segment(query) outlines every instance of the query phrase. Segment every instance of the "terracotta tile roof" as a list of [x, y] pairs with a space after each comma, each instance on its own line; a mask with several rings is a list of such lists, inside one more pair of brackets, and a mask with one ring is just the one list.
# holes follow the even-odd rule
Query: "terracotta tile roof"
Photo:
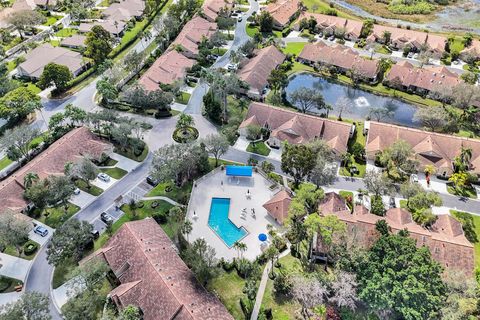
[[457, 74], [452, 72], [443, 66], [436, 66], [432, 67], [430, 66], [422, 68], [418, 68], [409, 63], [404, 61], [393, 65], [386, 78], [387, 81], [392, 81], [397, 78], [406, 87], [413, 87], [429, 91], [435, 88], [436, 86], [441, 85], [453, 87], [460, 83], [461, 81]]
[[480, 173], [480, 140], [441, 134], [388, 124], [370, 121], [369, 126], [366, 144], [366, 151], [370, 159], [378, 152], [387, 148], [398, 140], [403, 140], [410, 144], [415, 152], [417, 160], [423, 165], [432, 164], [438, 169], [444, 169], [451, 170], [453, 159], [458, 156], [462, 147], [468, 148], [472, 148], [471, 169], [473, 173]]
[[[422, 227], [414, 222], [410, 213], [404, 209], [398, 208], [389, 209], [384, 217], [379, 216], [369, 213], [368, 209], [360, 205], [355, 206], [352, 214], [348, 209], [343, 198], [337, 194], [331, 192], [326, 194], [319, 206], [319, 213], [322, 215], [335, 215], [348, 226], [349, 235], [352, 236], [359, 246], [367, 247], [372, 244], [379, 236], [375, 229], [376, 222], [384, 219], [395, 233], [401, 230], [407, 229], [411, 237], [415, 239], [418, 247], [423, 246], [427, 246], [432, 253], [432, 257], [444, 266], [451, 267], [470, 273], [473, 271], [473, 246], [465, 237], [461, 224], [450, 215], [440, 215], [437, 220], [429, 230]], [[317, 251], [321, 251], [323, 245], [320, 239], [317, 243]]]
[[299, 55], [299, 59], [306, 60], [310, 62], [317, 62], [325, 64], [332, 65], [348, 70], [354, 69], [363, 76], [369, 78], [375, 78], [378, 71], [378, 60], [372, 60], [361, 57], [358, 53], [347, 47], [342, 45], [336, 44], [332, 46], [327, 45], [321, 41], [314, 43], [309, 43], [305, 45], [302, 51]]
[[1, 212], [5, 209], [10, 209], [19, 212], [25, 207], [27, 203], [22, 196], [24, 191], [23, 184], [24, 176], [28, 173], [35, 173], [42, 179], [50, 175], [61, 175], [64, 171], [64, 167], [67, 162], [74, 162], [86, 155], [96, 158], [100, 157], [102, 153], [111, 151], [111, 145], [102, 141], [88, 130], [85, 126], [80, 128], [74, 129], [58, 140], [24, 166], [15, 172], [6, 179], [0, 182], [0, 211]]
[[254, 121], [261, 126], [267, 126], [271, 131], [270, 137], [276, 138], [282, 141], [287, 141], [290, 143], [296, 144], [308, 142], [318, 138], [325, 140], [332, 149], [339, 154], [344, 153], [347, 149], [347, 145], [352, 125], [347, 123], [295, 112], [261, 103], [254, 102], [250, 104], [245, 120], [241, 123], [239, 128], [245, 128]]
[[83, 64], [83, 58], [81, 54], [61, 47], [53, 47], [50, 43], [45, 43], [30, 51], [25, 56], [25, 61], [18, 66], [18, 68], [22, 73], [31, 77], [38, 78], [42, 75], [43, 69], [47, 64], [52, 62], [57, 64], [66, 66], [73, 73], [82, 68]]
[[372, 40], [379, 39], [383, 39], [383, 35], [386, 30], [391, 33], [390, 38], [392, 42], [397, 42], [405, 44], [410, 44], [418, 48], [420, 45], [425, 43], [427, 35], [427, 33], [411, 30], [392, 27], [379, 25], [375, 24], [371, 35], [366, 39]]
[[102, 11], [102, 15], [108, 17], [108, 20], [117, 21], [122, 21], [127, 22], [133, 18], [142, 16], [145, 9], [145, 1], [139, 0], [120, 0], [120, 1], [113, 3], [106, 9]]
[[105, 21], [101, 21], [90, 23], [81, 23], [78, 28], [79, 32], [84, 33], [90, 32], [94, 25], [99, 25], [107, 31], [112, 34], [118, 34], [123, 30], [124, 30], [126, 26], [126, 22], [119, 20], [116, 21], [116, 25], [114, 20], [103, 20]]
[[206, 20], [199, 16], [197, 16], [187, 22], [171, 46], [173, 48], [178, 45], [182, 47], [185, 50], [195, 55], [198, 54], [198, 46], [204, 37], [209, 39], [216, 31], [217, 27], [216, 23], [210, 22]]
[[427, 36], [426, 44], [428, 45], [430, 49], [438, 53], [443, 53], [445, 50], [445, 43], [447, 42], [447, 38], [443, 36], [428, 33]]
[[186, 74], [186, 69], [191, 67], [195, 64], [195, 60], [186, 57], [175, 50], [172, 50], [165, 53], [159, 57], [147, 71], [143, 74], [139, 80], [139, 83], [147, 90], [155, 90], [159, 89], [159, 84], [171, 84], [178, 80], [180, 80], [184, 78]]
[[249, 60], [237, 73], [240, 79], [248, 83], [251, 89], [255, 89], [260, 93], [268, 84], [267, 80], [271, 72], [279, 66], [285, 60], [285, 55], [279, 50], [275, 46], [271, 45], [257, 51], [256, 56]]
[[285, 190], [281, 190], [274, 195], [270, 200], [266, 202], [263, 206], [272, 217], [281, 224], [283, 225], [284, 221], [288, 218], [288, 211], [291, 200], [292, 200], [290, 194]]
[[462, 52], [463, 53], [471, 53], [476, 56], [479, 57], [480, 57], [480, 40], [478, 40], [474, 39], [469, 47], [463, 49]]
[[269, 12], [275, 22], [279, 25], [283, 26], [289, 23], [290, 19], [299, 11], [300, 0], [280, 0], [269, 4], [263, 9]]
[[317, 28], [322, 29], [330, 29], [333, 31], [338, 28], [345, 28], [346, 34], [348, 35], [352, 35], [357, 38], [360, 36], [363, 24], [361, 21], [345, 19], [340, 17], [308, 12], [302, 12], [297, 21], [304, 19], [308, 19], [312, 17], [317, 21]]
[[203, 13], [207, 16], [210, 21], [215, 21], [219, 13], [222, 9], [229, 10], [233, 8], [233, 4], [231, 1], [223, 0], [207, 0], [202, 4]]
[[104, 248], [96, 252], [97, 256], [103, 257], [121, 282], [120, 286], [113, 290], [109, 295], [120, 309], [129, 305], [139, 306], [143, 312], [143, 320], [175, 319], [210, 320], [210, 319], [227, 320], [234, 319], [217, 298], [200, 285], [192, 273], [178, 255], [174, 245], [159, 225], [151, 217], [147, 219], [125, 223], [119, 230], [108, 242]]
[[77, 34], [75, 35], [70, 36], [72, 37], [67, 37], [62, 40], [60, 44], [60, 45], [64, 46], [75, 47], [81, 47], [85, 48], [86, 46], [85, 44], [86, 36]]

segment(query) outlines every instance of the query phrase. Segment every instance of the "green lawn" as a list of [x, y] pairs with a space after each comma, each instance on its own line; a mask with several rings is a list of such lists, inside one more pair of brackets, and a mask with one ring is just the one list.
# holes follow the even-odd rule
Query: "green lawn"
[[458, 36], [459, 37], [454, 37], [453, 41], [450, 44], [450, 52], [460, 52], [464, 49], [464, 45], [463, 38]]
[[254, 142], [256, 143], [251, 142], [248, 146], [246, 150], [248, 152], [250, 152], [265, 156], [268, 156], [271, 150], [266, 145], [263, 141], [259, 141], [261, 142]]
[[132, 40], [140, 31], [142, 31], [148, 22], [148, 19], [145, 18], [141, 21], [137, 21], [134, 27], [131, 29], [125, 32], [120, 42], [120, 46], [125, 44]]
[[289, 42], [283, 50], [284, 53], [287, 54], [292, 54], [298, 56], [303, 49], [307, 42]]
[[[300, 307], [298, 303], [294, 302], [291, 298], [287, 297], [279, 296], [277, 297], [274, 292], [273, 284], [273, 280], [269, 279], [268, 280], [267, 284], [262, 302], [262, 309], [266, 309], [270, 308], [272, 311], [273, 319], [286, 320], [292, 319], [296, 319], [296, 312]], [[302, 271], [300, 260], [290, 255], [288, 255], [278, 260], [282, 263], [280, 268], [275, 268], [276, 273], [284, 272], [293, 273], [298, 273]]]
[[[474, 247], [475, 267], [480, 267], [480, 242], [476, 242], [478, 243], [473, 243]], [[472, 217], [473, 220], [475, 233], [480, 237], [480, 216], [474, 215], [468, 213], [464, 213]], [[450, 213], [455, 216], [457, 212], [458, 211], [452, 210], [450, 210]]]
[[55, 229], [61, 226], [63, 223], [80, 210], [80, 207], [70, 203], [69, 204], [66, 212], [63, 206], [59, 206], [45, 209], [38, 213], [38, 209], [35, 209], [33, 215], [36, 219], [45, 224]]
[[55, 267], [53, 275], [52, 284], [53, 289], [55, 289], [59, 287], [66, 282], [72, 278], [72, 271], [76, 268], [77, 264], [74, 261], [68, 260], [56, 267]]
[[459, 196], [462, 196], [470, 198], [477, 199], [477, 195], [476, 191], [474, 187], [470, 187], [466, 188], [466, 187], [459, 191], [452, 186], [447, 186], [447, 191], [451, 194]]
[[32, 83], [28, 83], [27, 88], [29, 89], [36, 94], [40, 93], [42, 90], [34, 84]]
[[375, 48], [375, 52], [377, 53], [384, 54], [391, 54], [391, 52], [387, 47], [382, 45], [383, 46], [378, 46]]
[[[144, 204], [143, 208], [136, 208], [136, 215], [134, 215], [130, 208], [128, 204], [121, 207], [121, 208], [125, 213], [120, 219], [113, 223], [112, 228], [113, 234], [126, 222], [136, 220], [140, 220], [151, 216], [155, 212], [162, 212], [167, 213], [173, 206], [167, 202], [159, 200], [149, 200], [141, 202]], [[105, 232], [95, 241], [94, 246], [94, 250], [98, 250], [100, 248], [106, 243], [109, 238], [109, 234]], [[162, 228], [169, 237], [173, 239], [173, 232], [169, 223], [161, 225]], [[152, 202], [156, 202], [160, 205], [153, 209], [151, 206]]]
[[149, 151], [148, 146], [145, 145], [145, 147], [140, 155], [138, 156], [134, 154], [132, 149], [130, 149], [126, 151], [116, 148], [115, 148], [114, 152], [126, 157], [135, 161], [140, 162], [144, 161], [147, 156]]
[[75, 181], [75, 185], [81, 190], [95, 196], [98, 196], [103, 193], [103, 189], [100, 188], [91, 184], [89, 189], [85, 181], [79, 179]]
[[295, 61], [291, 70], [287, 72], [287, 75], [291, 75], [295, 73], [302, 72], [312, 72], [313, 74], [314, 70], [313, 67], [308, 66], [303, 64], [296, 61]]
[[52, 15], [48, 17], [47, 18], [47, 19], [45, 23], [42, 25], [46, 26], [50, 26], [54, 24], [61, 18], [60, 16]]
[[0, 170], [2, 170], [12, 163], [14, 162], [11, 160], [6, 156], [0, 159]]
[[[247, 24], [246, 29], [247, 34], [251, 37], [252, 37], [256, 36], [254, 35], [260, 32], [258, 26], [252, 26], [249, 24]], [[262, 33], [263, 38], [267, 38], [273, 36], [277, 38], [281, 38], [282, 36], [282, 35], [281, 31], [273, 30], [272, 32], [268, 33]]]
[[128, 172], [127, 171], [117, 167], [113, 168], [102, 168], [99, 170], [106, 174], [115, 179], [120, 179], [124, 177]]
[[[307, 7], [307, 11], [312, 12], [326, 14], [328, 10], [332, 10], [331, 9], [328, 2], [327, 1], [317, 0], [305, 0], [301, 2]], [[357, 20], [357, 18], [356, 17], [345, 12], [339, 10], [338, 5], [335, 9], [337, 13], [338, 16], [340, 17]]]
[[6, 63], [6, 64], [8, 72], [10, 72], [14, 70], [17, 66], [16, 62], [14, 61], [16, 60], [11, 60]]
[[169, 198], [177, 202], [185, 204], [188, 202], [188, 199], [192, 189], [192, 183], [188, 183], [181, 187], [176, 186], [176, 184], [172, 182], [165, 182], [158, 185], [147, 194], [147, 197], [160, 196], [164, 196]]
[[77, 29], [69, 28], [63, 28], [55, 33], [55, 36], [58, 37], [68, 37], [74, 35], [78, 33], [78, 31]]
[[14, 246], [8, 246], [4, 249], [3, 253], [16, 257], [18, 257], [27, 260], [32, 260], [36, 255], [40, 246], [39, 244], [32, 240], [27, 240], [29, 241], [25, 241], [25, 243], [29, 242], [31, 243], [35, 243], [37, 246], [37, 250], [31, 254], [28, 255], [24, 254], [23, 249], [23, 247], [21, 248], [20, 255], [17, 250]]
[[182, 104], [188, 104], [189, 99], [190, 101], [191, 94], [186, 92], [180, 92], [180, 95], [175, 98], [176, 102]]
[[235, 269], [229, 272], [226, 272], [222, 270], [221, 274], [209, 282], [207, 288], [209, 291], [213, 292], [218, 295], [221, 301], [225, 306], [233, 317], [238, 320], [245, 319], [243, 312], [240, 306], [240, 299], [246, 297], [242, 291], [245, 284], [245, 280], [238, 276], [237, 271], [236, 273]]

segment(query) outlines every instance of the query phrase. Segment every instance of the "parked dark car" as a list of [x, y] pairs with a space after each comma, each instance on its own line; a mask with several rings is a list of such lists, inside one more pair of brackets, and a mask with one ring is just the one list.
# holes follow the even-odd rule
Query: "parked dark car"
[[389, 202], [389, 207], [392, 208], [396, 208], [395, 198], [394, 197], [390, 197]]
[[106, 224], [112, 224], [113, 222], [113, 217], [107, 213], [106, 212], [102, 212], [100, 216], [101, 221], [105, 223]]
[[92, 230], [91, 233], [93, 236], [93, 237], [95, 240], [99, 238], [100, 234], [98, 230]]
[[146, 181], [148, 184], [155, 187], [156, 186], [159, 184], [158, 180], [151, 176], [147, 176]]

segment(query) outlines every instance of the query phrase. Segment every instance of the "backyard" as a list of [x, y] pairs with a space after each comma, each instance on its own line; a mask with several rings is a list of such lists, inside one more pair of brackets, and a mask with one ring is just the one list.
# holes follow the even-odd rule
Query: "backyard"
[[245, 319], [245, 316], [241, 308], [240, 303], [240, 299], [245, 298], [245, 294], [243, 293], [243, 289], [245, 284], [245, 280], [240, 277], [237, 273], [235, 269], [231, 270], [233, 271], [227, 272], [222, 270], [220, 274], [208, 283], [207, 289], [217, 295], [225, 306], [235, 319]]
[[301, 52], [307, 43], [308, 42], [289, 42], [282, 51], [286, 54], [290, 54], [298, 56]]
[[[350, 167], [345, 167], [343, 161], [340, 169], [339, 174], [345, 176], [351, 176], [351, 172], [350, 172], [349, 168], [356, 167], [358, 171], [352, 176], [357, 177], [364, 177], [366, 170], [366, 161], [359, 161], [352, 155], [351, 160]], [[354, 150], [354, 145], [357, 143], [364, 147], [366, 142], [366, 138], [363, 134], [364, 123], [359, 121], [355, 122], [356, 130], [353, 137], [349, 140], [348, 145], [348, 151], [351, 155]], [[348, 122], [352, 122], [354, 121], [344, 119], [343, 121]]]

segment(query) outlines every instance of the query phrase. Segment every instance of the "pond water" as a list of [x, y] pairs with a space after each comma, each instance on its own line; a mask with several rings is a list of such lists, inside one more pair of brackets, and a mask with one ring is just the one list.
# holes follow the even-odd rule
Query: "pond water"
[[[413, 127], [418, 127], [419, 125], [413, 121], [413, 116], [416, 110], [416, 106], [388, 97], [380, 96], [358, 89], [345, 85], [334, 83], [314, 74], [306, 73], [301, 73], [290, 78], [289, 83], [286, 88], [287, 100], [289, 100], [290, 94], [295, 90], [301, 87], [314, 88], [318, 88], [322, 92], [325, 102], [334, 108], [329, 114], [338, 116], [340, 111], [337, 102], [344, 99], [348, 102], [348, 108], [342, 112], [342, 118], [363, 119], [367, 118], [372, 109], [380, 108], [388, 110], [392, 110], [392, 117], [384, 117], [381, 121]], [[317, 110], [309, 110], [317, 114], [325, 113], [325, 110]], [[375, 120], [372, 116], [372, 120]]]

